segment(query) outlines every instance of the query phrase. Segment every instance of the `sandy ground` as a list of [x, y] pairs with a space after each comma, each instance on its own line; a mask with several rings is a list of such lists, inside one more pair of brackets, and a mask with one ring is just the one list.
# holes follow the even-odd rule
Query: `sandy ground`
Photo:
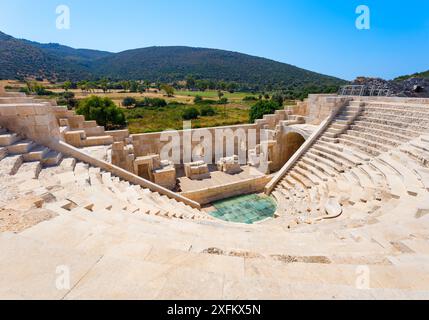
[[18, 211], [11, 209], [0, 209], [0, 232], [11, 232], [18, 233], [23, 231], [44, 221], [51, 219], [58, 215], [51, 211], [44, 209], [31, 209], [27, 211]]

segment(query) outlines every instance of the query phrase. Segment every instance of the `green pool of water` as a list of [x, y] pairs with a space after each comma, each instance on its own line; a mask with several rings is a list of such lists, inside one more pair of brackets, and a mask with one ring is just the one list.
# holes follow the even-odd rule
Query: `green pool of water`
[[253, 194], [251, 195], [240, 196], [212, 203], [216, 210], [209, 213], [214, 217], [225, 221], [239, 223], [251, 224], [265, 219], [274, 217], [274, 214], [276, 210], [275, 200], [270, 197]]

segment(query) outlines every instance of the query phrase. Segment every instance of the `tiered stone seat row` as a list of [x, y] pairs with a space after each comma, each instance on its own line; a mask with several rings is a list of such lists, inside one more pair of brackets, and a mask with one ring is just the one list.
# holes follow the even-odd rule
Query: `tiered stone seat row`
[[[121, 180], [107, 172], [102, 171], [98, 168], [94, 168], [70, 158], [63, 159], [62, 154], [36, 144], [32, 140], [21, 139], [18, 135], [2, 130], [0, 137], [1, 154], [0, 173], [3, 177], [3, 188], [16, 188], [20, 183], [31, 182], [37, 184], [39, 192], [34, 196], [49, 195], [50, 202], [54, 201], [58, 208], [74, 210], [86, 209], [89, 213], [95, 210], [107, 210], [112, 212], [116, 210], [123, 213], [156, 215], [171, 218], [199, 220], [210, 220], [209, 216], [178, 201]], [[20, 193], [14, 196], [19, 197]]]
[[[418, 106], [403, 106], [372, 103], [351, 102], [349, 106], [344, 107], [326, 131], [296, 163], [281, 182], [277, 186], [273, 194], [282, 205], [281, 214], [295, 216], [305, 213], [314, 219], [303, 219], [311, 222], [327, 214], [323, 208], [324, 203], [330, 198], [335, 198], [345, 209], [349, 206], [355, 206], [393, 198], [398, 199], [412, 197], [425, 193], [425, 180], [419, 177], [418, 170], [408, 168], [404, 162], [404, 152], [423, 164], [427, 163], [425, 152], [429, 150], [429, 144], [422, 140], [413, 140], [425, 133], [429, 124], [429, 112]], [[309, 198], [309, 192], [315, 195]], [[315, 207], [313, 202], [315, 198], [317, 202]]]

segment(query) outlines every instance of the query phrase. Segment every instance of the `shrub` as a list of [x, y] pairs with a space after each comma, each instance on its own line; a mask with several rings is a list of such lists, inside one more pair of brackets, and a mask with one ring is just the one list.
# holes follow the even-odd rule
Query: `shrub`
[[159, 98], [147, 98], [147, 97], [142, 100], [137, 101], [135, 105], [137, 107], [148, 107], [159, 108], [167, 106], [167, 102], [163, 99]]
[[218, 101], [219, 106], [220, 105], [228, 104], [228, 99], [224, 97], [222, 98]]
[[258, 99], [254, 96], [247, 96], [243, 98], [243, 101], [257, 101]]
[[203, 105], [214, 105], [219, 104], [219, 100], [206, 99], [202, 101], [198, 104]]
[[184, 120], [188, 120], [197, 119], [199, 115], [200, 115], [198, 110], [194, 107], [190, 107], [186, 109], [185, 109], [183, 113], [182, 117]]
[[161, 90], [165, 91], [165, 93], [166, 93], [168, 97], [170, 97], [174, 96], [174, 88], [170, 85], [164, 84], [160, 86]]
[[112, 129], [125, 126], [126, 122], [124, 111], [118, 108], [112, 100], [108, 98], [103, 98], [95, 96], [92, 96], [81, 101], [77, 110], [76, 113], [84, 116], [86, 120], [94, 120], [100, 125], [106, 127], [106, 129]]
[[43, 88], [43, 89], [37, 91], [36, 94], [40, 96], [54, 96], [55, 94], [54, 92], [47, 90]]
[[168, 104], [168, 106], [177, 106], [188, 105], [182, 102], [174, 101], [170, 101]]
[[50, 96], [55, 94], [53, 92], [48, 90], [44, 87], [41, 85], [36, 85], [32, 88], [32, 92], [39, 96]]
[[27, 89], [29, 93], [33, 93], [39, 96], [48, 96], [53, 95], [55, 94], [51, 91], [46, 90], [46, 88], [36, 82], [27, 82]]
[[277, 93], [272, 96], [271, 100], [275, 102], [280, 106], [282, 106], [284, 101], [284, 97], [281, 94]]
[[258, 119], [262, 119], [264, 115], [269, 114], [273, 114], [280, 107], [279, 104], [274, 101], [270, 100], [261, 100], [256, 103], [256, 104], [252, 106], [249, 112], [249, 118], [251, 123], [255, 123], [253, 122]]
[[19, 90], [19, 92], [27, 94], [30, 94], [31, 93], [29, 89], [30, 88], [25, 87], [21, 87]]
[[215, 109], [211, 106], [209, 105], [205, 105], [201, 107], [201, 116], [214, 116], [216, 112], [215, 113]]
[[78, 102], [75, 98], [75, 94], [72, 92], [62, 92], [64, 93], [60, 93], [58, 98], [57, 99], [57, 105], [66, 105], [69, 110], [76, 108], [78, 106]]
[[137, 102], [135, 98], [131, 97], [127, 97], [123, 99], [122, 104], [125, 107], [130, 107], [136, 104]]
[[198, 104], [203, 102], [203, 98], [201, 96], [197, 95], [196, 97], [195, 95], [194, 102], [196, 104]]

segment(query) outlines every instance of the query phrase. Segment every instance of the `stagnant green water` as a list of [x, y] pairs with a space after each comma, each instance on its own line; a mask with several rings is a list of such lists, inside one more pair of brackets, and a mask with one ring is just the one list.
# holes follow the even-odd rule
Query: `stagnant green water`
[[209, 213], [214, 217], [225, 221], [239, 223], [251, 224], [265, 219], [274, 217], [274, 214], [276, 210], [275, 200], [270, 197], [253, 194], [254, 195], [248, 195], [240, 196], [212, 203], [216, 210]]

